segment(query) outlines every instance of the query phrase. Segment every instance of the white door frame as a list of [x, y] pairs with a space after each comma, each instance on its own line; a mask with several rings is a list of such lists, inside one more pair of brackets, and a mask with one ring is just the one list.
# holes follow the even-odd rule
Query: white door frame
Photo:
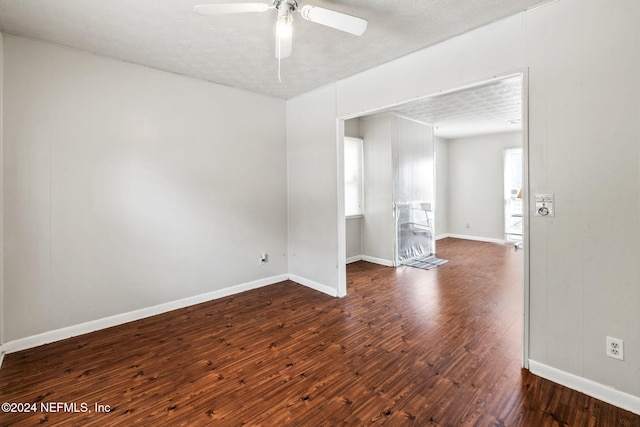
[[479, 86], [494, 81], [521, 75], [522, 114], [523, 182], [523, 236], [522, 249], [524, 253], [522, 307], [523, 311], [522, 330], [522, 367], [529, 369], [530, 292], [530, 263], [529, 218], [530, 214], [529, 191], [529, 116], [528, 108], [529, 101], [529, 71], [527, 67], [509, 72], [493, 76], [468, 84], [442, 90], [422, 96], [418, 96], [405, 101], [352, 115], [337, 118], [337, 130], [336, 141], [338, 174], [337, 179], [338, 189], [337, 193], [338, 197], [338, 254], [337, 267], [339, 271], [339, 283], [338, 296], [342, 297], [347, 295], [346, 276], [346, 236], [344, 208], [344, 121], [350, 119], [381, 112], [388, 109], [427, 98]]

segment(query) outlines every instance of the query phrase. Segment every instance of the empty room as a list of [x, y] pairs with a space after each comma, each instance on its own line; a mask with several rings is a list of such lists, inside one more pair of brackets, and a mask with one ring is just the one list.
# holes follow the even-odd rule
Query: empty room
[[[242, 1], [0, 0], [0, 425], [316, 425], [640, 426], [640, 29], [640, 3], [635, 0], [400, 1], [310, 0]], [[414, 175], [395, 173], [393, 162], [406, 147], [394, 136], [376, 140], [384, 153], [369, 164], [376, 117], [406, 117], [412, 106], [471, 89], [489, 112], [494, 104], [477, 89], [516, 76], [519, 92], [517, 130], [495, 138], [442, 136], [430, 125], [427, 146], [415, 146], [431, 153], [429, 190], [413, 198], [432, 219], [429, 233], [410, 231], [424, 241], [401, 245], [394, 185], [421, 186]], [[346, 147], [359, 140], [363, 151], [362, 198], [356, 213], [350, 212]], [[411, 251], [448, 261], [430, 269], [402, 265], [402, 255]], [[485, 225], [488, 175], [498, 204], [491, 231]], [[503, 165], [514, 147], [520, 150], [510, 166], [521, 179], [510, 185]], [[379, 241], [387, 242], [381, 252], [370, 249]]]

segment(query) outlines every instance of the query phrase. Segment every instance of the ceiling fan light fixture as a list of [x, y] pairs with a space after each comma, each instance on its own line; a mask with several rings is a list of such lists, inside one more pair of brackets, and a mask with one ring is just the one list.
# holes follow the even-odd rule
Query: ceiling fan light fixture
[[292, 12], [296, 10], [297, 4], [295, 0], [274, 0], [274, 7], [278, 10], [278, 15], [276, 23], [276, 48], [275, 55], [279, 60], [290, 56], [292, 51], [292, 25], [293, 19]]
[[278, 13], [276, 24], [276, 46], [275, 57], [281, 59], [290, 56], [292, 52], [292, 33], [293, 11], [299, 11], [305, 20], [356, 35], [361, 35], [367, 30], [367, 20], [350, 15], [316, 6], [307, 5], [300, 9], [296, 0], [273, 0], [271, 5], [263, 2], [257, 3], [220, 3], [195, 6], [194, 11], [199, 14], [212, 16], [251, 12], [262, 12], [272, 9], [276, 9]]
[[292, 34], [292, 25], [293, 19], [292, 15], [289, 10], [282, 13], [279, 10], [279, 15], [277, 21], [276, 28], [277, 36], [282, 39], [283, 38], [290, 38]]

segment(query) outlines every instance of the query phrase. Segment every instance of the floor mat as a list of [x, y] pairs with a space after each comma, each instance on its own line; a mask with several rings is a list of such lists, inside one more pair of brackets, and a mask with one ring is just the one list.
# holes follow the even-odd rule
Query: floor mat
[[448, 262], [448, 260], [440, 259], [432, 255], [431, 256], [423, 257], [411, 260], [402, 264], [404, 265], [424, 269], [432, 269], [442, 265]]

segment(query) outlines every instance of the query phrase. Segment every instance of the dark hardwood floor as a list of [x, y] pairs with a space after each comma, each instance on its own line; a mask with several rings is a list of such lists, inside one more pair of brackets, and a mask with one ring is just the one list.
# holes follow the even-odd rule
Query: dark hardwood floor
[[[521, 368], [521, 286], [522, 252], [513, 250], [513, 246], [447, 239], [438, 242], [438, 256], [450, 260], [446, 265], [430, 271], [406, 267], [394, 269], [363, 262], [348, 265], [348, 296], [337, 300], [289, 281], [6, 356], [0, 373], [0, 402], [77, 403], [77, 412], [0, 413], [0, 425], [156, 425], [362, 426], [367, 425], [406, 426], [640, 426], [638, 416], [534, 376]], [[94, 404], [109, 405], [110, 412], [96, 412]], [[91, 412], [82, 412], [84, 402]]]

